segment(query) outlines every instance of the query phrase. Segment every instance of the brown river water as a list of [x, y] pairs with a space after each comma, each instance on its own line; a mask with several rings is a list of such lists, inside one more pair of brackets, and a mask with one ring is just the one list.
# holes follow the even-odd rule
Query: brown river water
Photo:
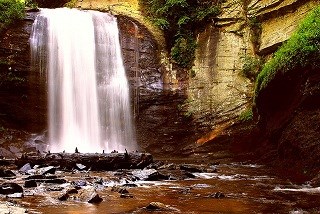
[[[78, 179], [86, 179], [96, 177], [102, 178], [106, 181], [103, 185], [97, 186], [97, 191], [104, 200], [98, 204], [92, 204], [70, 200], [62, 202], [57, 199], [59, 191], [43, 191], [44, 186], [40, 185], [35, 188], [28, 188], [29, 194], [25, 192], [25, 197], [21, 199], [9, 199], [16, 202], [23, 207], [28, 209], [29, 213], [64, 214], [136, 213], [187, 213], [191, 214], [222, 213], [288, 213], [292, 214], [309, 213], [320, 213], [320, 188], [313, 188], [307, 185], [296, 185], [287, 180], [278, 177], [274, 175], [273, 170], [264, 166], [238, 163], [230, 163], [216, 165], [217, 173], [194, 173], [195, 178], [184, 180], [152, 181], [136, 181], [137, 187], [125, 187], [133, 197], [131, 198], [121, 198], [119, 193], [111, 190], [113, 185], [121, 185], [121, 181], [110, 181], [110, 172], [104, 172], [96, 173], [92, 172], [86, 173], [63, 173], [67, 180]], [[171, 209], [160, 211], [150, 211], [144, 208], [151, 202], [161, 202]], [[218, 193], [222, 193], [219, 197], [215, 197]]]

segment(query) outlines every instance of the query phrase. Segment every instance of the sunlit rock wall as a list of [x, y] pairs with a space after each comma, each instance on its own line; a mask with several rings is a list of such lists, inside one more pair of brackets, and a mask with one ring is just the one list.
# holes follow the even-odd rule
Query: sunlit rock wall
[[[237, 117], [246, 109], [250, 108], [252, 101], [252, 97], [253, 83], [242, 75], [241, 71], [244, 61], [244, 56], [266, 56], [271, 54], [285, 41], [289, 38], [297, 27], [299, 23], [314, 6], [320, 1], [310, 0], [257, 0], [247, 1], [247, 5], [242, 1], [229, 0], [222, 4], [222, 14], [210, 24], [203, 31], [199, 32], [197, 39], [198, 43], [195, 64], [190, 74], [188, 90], [188, 99], [184, 106], [188, 107], [187, 114], [192, 114], [195, 121], [205, 127], [213, 127], [217, 124], [229, 121]], [[256, 18], [257, 24], [261, 26], [259, 34], [253, 31], [257, 26], [250, 26], [252, 18]], [[253, 41], [254, 36], [256, 40], [256, 45]]]
[[248, 16], [256, 16], [261, 23], [262, 30], [260, 38], [260, 43], [259, 54], [269, 54], [273, 52], [285, 41], [290, 37], [297, 27], [299, 23], [315, 6], [319, 4], [319, 1], [315, 0], [262, 0], [258, 1], [256, 0], [251, 2], [249, 5], [250, 10], [248, 12]]
[[243, 57], [248, 54], [252, 54], [252, 46], [249, 39], [250, 33], [249, 29], [245, 25], [245, 18], [241, 4], [232, 2], [227, 2], [224, 6], [224, 11], [218, 19], [218, 20], [209, 25], [205, 30], [199, 33], [197, 38], [198, 44], [196, 55], [195, 65], [190, 75], [188, 91], [188, 103], [185, 105], [188, 106], [188, 112], [193, 114], [194, 119], [203, 126], [211, 127], [219, 123], [228, 121], [235, 118], [250, 105], [252, 94], [252, 83], [241, 74]]

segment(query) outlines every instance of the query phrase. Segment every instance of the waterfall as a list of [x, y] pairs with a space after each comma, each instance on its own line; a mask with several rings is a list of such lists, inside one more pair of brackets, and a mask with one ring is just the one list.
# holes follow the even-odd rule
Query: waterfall
[[94, 11], [82, 11], [74, 9], [60, 8], [56, 9], [42, 9], [34, 23], [30, 39], [32, 63], [39, 71], [40, 75], [45, 78], [48, 86], [48, 126], [50, 151], [57, 152], [65, 151], [74, 153], [76, 146], [80, 152], [109, 152], [115, 150], [122, 152], [126, 149], [130, 151], [136, 149], [135, 133], [132, 121], [128, 83], [122, 59], [117, 22], [116, 18], [110, 14]]

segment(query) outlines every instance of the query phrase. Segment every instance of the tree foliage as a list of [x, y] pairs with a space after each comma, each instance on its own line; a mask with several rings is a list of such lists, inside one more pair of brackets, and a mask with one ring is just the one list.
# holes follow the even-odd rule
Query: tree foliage
[[147, 0], [139, 0], [142, 11], [154, 24], [164, 31], [167, 46], [168, 50], [171, 50], [171, 59], [183, 68], [191, 68], [194, 58], [194, 54], [196, 46], [195, 35], [196, 31], [213, 18], [217, 16], [220, 11], [219, 4], [219, 0]]
[[25, 3], [24, 1], [16, 0], [0, 0], [0, 22], [6, 25], [7, 25], [13, 22], [14, 20], [21, 19], [24, 17], [24, 13]]

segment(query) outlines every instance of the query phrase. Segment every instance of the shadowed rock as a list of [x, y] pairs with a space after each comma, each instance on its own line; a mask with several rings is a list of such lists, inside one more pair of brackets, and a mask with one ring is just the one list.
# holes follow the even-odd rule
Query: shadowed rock
[[3, 183], [0, 187], [0, 194], [7, 195], [13, 194], [16, 193], [23, 193], [23, 188], [19, 185], [15, 183]]

